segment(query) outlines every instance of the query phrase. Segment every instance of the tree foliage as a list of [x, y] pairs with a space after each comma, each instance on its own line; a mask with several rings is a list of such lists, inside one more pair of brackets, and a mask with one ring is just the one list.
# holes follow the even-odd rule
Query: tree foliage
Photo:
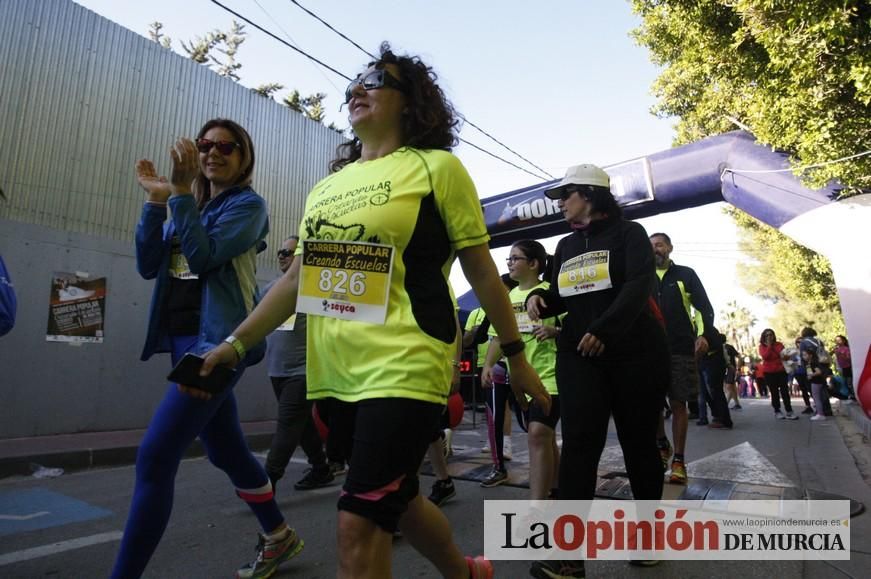
[[726, 309], [719, 313], [718, 323], [720, 331], [727, 336], [727, 341], [731, 344], [743, 355], [754, 356], [756, 351], [755, 345], [758, 341], [754, 335], [753, 327], [758, 320], [751, 310], [739, 304], [734, 300], [727, 303]]
[[[736, 125], [749, 127], [759, 141], [791, 154], [793, 167], [823, 166], [798, 171], [811, 188], [837, 178], [845, 187], [841, 195], [851, 195], [871, 188], [871, 154], [835, 164], [829, 161], [863, 153], [871, 147], [871, 3], [867, 0], [819, 0], [800, 2], [793, 0], [632, 0], [633, 9], [642, 19], [642, 25], [633, 32], [636, 41], [650, 49], [652, 61], [663, 69], [652, 89], [658, 100], [652, 112], [663, 117], [678, 117], [676, 144], [682, 144], [735, 129]], [[742, 249], [752, 257], [738, 272], [739, 279], [750, 292], [778, 302], [778, 316], [786, 321], [788, 308], [804, 312], [834, 312], [837, 318], [832, 327], [843, 328], [834, 284], [827, 260], [734, 208], [730, 212], [742, 233]]]
[[[243, 64], [237, 60], [238, 49], [244, 42], [247, 34], [243, 25], [234, 20], [229, 31], [214, 30], [203, 36], [198, 36], [186, 42], [180, 42], [182, 48], [189, 58], [201, 64], [206, 64], [214, 68], [217, 73], [239, 82], [240, 78], [239, 72]], [[325, 112], [323, 104], [326, 94], [316, 93], [303, 97], [298, 90], [294, 89], [281, 100], [282, 104], [312, 120], [323, 124]], [[167, 48], [171, 48], [171, 39], [162, 34], [163, 24], [156, 20], [149, 25], [149, 38]], [[251, 89], [255, 93], [266, 98], [274, 98], [275, 94], [286, 87], [279, 83], [265, 83]], [[327, 127], [339, 132], [343, 132], [331, 122]], [[216, 56], [215, 51], [223, 54], [223, 58]]]
[[[632, 0], [634, 11], [642, 17], [642, 25], [632, 33], [637, 41], [651, 50], [652, 60], [664, 69], [652, 88], [659, 100], [653, 112], [660, 116], [678, 116], [677, 142], [681, 144], [734, 129], [733, 118], [750, 128], [759, 141], [793, 154], [794, 166], [817, 164], [867, 151], [871, 142], [871, 4], [866, 0], [819, 0], [800, 2], [793, 0]], [[871, 155], [806, 171], [803, 176], [815, 187], [836, 178], [848, 187], [847, 194], [871, 187]]]

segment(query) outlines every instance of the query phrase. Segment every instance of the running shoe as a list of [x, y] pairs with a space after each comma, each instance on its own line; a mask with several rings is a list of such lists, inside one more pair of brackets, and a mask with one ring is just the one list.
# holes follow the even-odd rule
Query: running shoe
[[795, 414], [791, 411], [788, 411], [785, 418], [788, 420], [798, 420], [799, 418], [799, 416], [793, 415]]
[[732, 410], [742, 410], [743, 408], [740, 404], [736, 403], [735, 403], [729, 408]]
[[824, 415], [815, 415], [810, 418], [811, 421], [820, 421], [825, 420], [828, 418]]
[[664, 447], [661, 443], [658, 443], [658, 447], [660, 452], [662, 462], [663, 472], [665, 472], [668, 470], [669, 462], [672, 456], [673, 452], [671, 444], [666, 438], [665, 440], [666, 442]]
[[583, 560], [575, 560], [573, 561], [534, 561], [531, 566], [530, 571], [530, 575], [537, 579], [553, 579], [576, 578], [585, 578], [585, 566]]
[[347, 473], [348, 469], [346, 463], [343, 461], [330, 461], [329, 464], [330, 472], [334, 477], [343, 475]]
[[259, 535], [257, 548], [257, 555], [254, 561], [249, 563], [237, 570], [236, 579], [265, 579], [272, 576], [276, 571], [279, 565], [300, 553], [304, 546], [303, 541], [298, 537], [293, 529], [287, 528], [283, 538], [272, 540], [263, 535]]
[[465, 559], [470, 571], [470, 579], [493, 579], [494, 575], [494, 571], [492, 563], [487, 558], [482, 555], [474, 557], [466, 556]]
[[674, 484], [687, 484], [687, 477], [686, 468], [684, 462], [676, 459], [671, 463], [671, 469], [670, 482]]
[[295, 490], [310, 490], [320, 488], [329, 485], [335, 478], [328, 465], [325, 465], [321, 468], [312, 468], [308, 469], [303, 477], [293, 485]]
[[428, 499], [437, 506], [440, 507], [445, 503], [456, 495], [455, 487], [453, 482], [450, 478], [443, 480], [438, 480], [434, 483]]
[[506, 482], [508, 478], [507, 472], [498, 468], [497, 466], [494, 466], [491, 471], [483, 481], [481, 481], [480, 486], [484, 488], [491, 488], [497, 486]]
[[810, 407], [806, 407], [802, 412], [802, 414], [814, 414], [814, 410]]
[[786, 418], [784, 414], [779, 410], [776, 410], [774, 413], [774, 417], [777, 419], [783, 420]]

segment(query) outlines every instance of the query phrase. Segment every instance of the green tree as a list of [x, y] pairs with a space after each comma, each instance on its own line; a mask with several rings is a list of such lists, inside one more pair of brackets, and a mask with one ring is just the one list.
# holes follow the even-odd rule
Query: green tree
[[[633, 10], [642, 17], [642, 25], [632, 33], [637, 41], [651, 50], [652, 60], [664, 69], [652, 88], [659, 100], [654, 110], [657, 115], [678, 117], [677, 143], [686, 143], [735, 128], [732, 118], [749, 127], [759, 141], [792, 153], [796, 165], [811, 165], [863, 152], [871, 143], [871, 16], [871, 4], [866, 0], [817, 0], [806, 2], [791, 0], [632, 0]], [[871, 186], [871, 158], [865, 157], [813, 169], [803, 174], [812, 185], [819, 185], [836, 178], [848, 187], [847, 194]]]
[[720, 312], [718, 319], [719, 328], [727, 337], [727, 341], [733, 345], [742, 355], [755, 355], [756, 350], [755, 345], [757, 341], [753, 334], [753, 327], [758, 320], [751, 310], [744, 306], [740, 305], [734, 300], [727, 303], [726, 309]]
[[273, 94], [278, 91], [282, 90], [284, 86], [278, 83], [266, 83], [253, 88], [251, 90], [261, 96], [268, 98], [273, 98]]
[[[214, 30], [203, 36], [198, 36], [188, 42], [182, 41], [180, 43], [187, 56], [196, 62], [213, 66], [218, 74], [240, 81], [239, 71], [243, 65], [237, 59], [238, 51], [247, 34], [243, 25], [234, 20], [229, 31]], [[282, 104], [316, 122], [323, 123], [325, 114], [323, 102], [327, 95], [323, 93], [317, 93], [304, 97], [295, 88], [282, 99]], [[162, 33], [163, 23], [156, 21], [149, 24], [149, 38], [167, 48], [171, 48], [171, 40]], [[255, 93], [266, 98], [273, 98], [276, 93], [284, 89], [284, 85], [277, 83], [265, 83], [251, 89]], [[331, 122], [327, 127], [340, 133], [344, 132]], [[217, 51], [224, 55], [224, 59], [215, 56], [212, 51]]]
[[171, 38], [164, 35], [161, 31], [163, 27], [162, 23], [158, 21], [155, 21], [149, 24], [149, 37], [155, 42], [166, 48], [171, 49]]
[[[871, 142], [871, 3], [866, 0], [816, 0], [808, 3], [791, 0], [632, 0], [633, 10], [642, 17], [642, 25], [633, 32], [635, 39], [650, 50], [653, 62], [663, 68], [652, 89], [658, 100], [653, 112], [661, 117], [678, 117], [676, 144], [683, 144], [746, 125], [760, 142], [791, 153], [794, 168], [814, 165], [865, 152]], [[778, 303], [778, 309], [798, 307], [839, 312], [838, 301], [828, 261], [738, 210], [730, 210], [744, 238], [743, 250], [752, 250], [751, 260], [738, 274], [746, 288]], [[799, 175], [812, 187], [836, 178], [846, 187], [841, 195], [850, 195], [871, 187], [871, 155], [800, 171]]]

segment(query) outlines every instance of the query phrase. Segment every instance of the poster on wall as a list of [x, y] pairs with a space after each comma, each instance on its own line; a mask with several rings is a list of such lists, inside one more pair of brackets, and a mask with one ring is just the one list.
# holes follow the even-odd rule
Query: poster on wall
[[46, 341], [80, 343], [102, 343], [104, 334], [106, 278], [92, 278], [87, 272], [53, 272]]

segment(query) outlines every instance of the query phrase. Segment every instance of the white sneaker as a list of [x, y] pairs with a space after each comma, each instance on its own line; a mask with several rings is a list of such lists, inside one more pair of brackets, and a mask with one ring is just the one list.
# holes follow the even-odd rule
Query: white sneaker
[[795, 414], [791, 411], [788, 411], [786, 415], [786, 419], [791, 420], [798, 420], [799, 418], [799, 416], [793, 415]]
[[815, 415], [810, 418], [811, 421], [821, 421], [826, 420], [827, 417], [823, 415]]
[[786, 417], [781, 411], [777, 410], [776, 412], [775, 410], [774, 416], [776, 419], [780, 419], [782, 420], [786, 419]]
[[503, 459], [507, 461], [512, 460], [512, 442], [510, 438], [504, 436], [503, 441]]

